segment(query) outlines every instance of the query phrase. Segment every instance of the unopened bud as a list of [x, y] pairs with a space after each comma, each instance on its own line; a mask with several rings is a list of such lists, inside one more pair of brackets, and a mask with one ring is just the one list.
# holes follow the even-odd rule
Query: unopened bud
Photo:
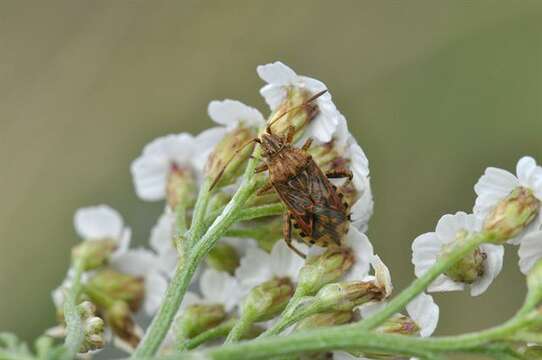
[[77, 305], [77, 308], [79, 315], [83, 320], [91, 318], [95, 316], [96, 312], [96, 307], [92, 302], [88, 301], [84, 301]]
[[240, 263], [240, 257], [235, 248], [227, 243], [217, 243], [209, 253], [206, 259], [207, 265], [216, 270], [233, 274], [238, 267]]
[[[487, 256], [479, 247], [474, 250], [462, 258], [446, 271], [445, 275], [452, 279], [453, 281], [460, 282], [467, 284], [472, 284], [484, 275], [484, 269], [485, 271], [484, 263], [487, 257]], [[457, 247], [464, 243], [468, 239], [469, 233], [463, 230], [458, 232], [454, 241], [444, 246], [443, 247], [439, 256], [445, 257]]]
[[288, 278], [275, 278], [259, 285], [252, 289], [249, 293], [241, 307], [242, 313], [248, 313], [255, 317], [254, 321], [260, 321], [269, 320], [281, 312], [286, 306], [294, 291], [293, 283]]
[[175, 165], [172, 165], [168, 176], [166, 187], [166, 197], [168, 205], [171, 209], [175, 209], [179, 204], [186, 208], [190, 208], [194, 206], [196, 200], [197, 188], [197, 183], [193, 171], [188, 168]]
[[302, 320], [297, 324], [296, 329], [298, 331], [306, 330], [311, 329], [323, 327], [329, 327], [349, 323], [353, 318], [353, 311], [335, 311], [333, 312], [321, 313], [310, 316]]
[[97, 317], [92, 317], [87, 319], [83, 321], [84, 335], [84, 339], [81, 345], [80, 352], [83, 353], [103, 348], [105, 344], [104, 331], [104, 322], [101, 318]]
[[213, 304], [211, 305], [196, 304], [188, 306], [182, 314], [176, 319], [176, 327], [180, 336], [185, 339], [190, 339], [202, 333], [207, 330], [212, 328], [224, 321], [227, 315], [223, 305]]
[[414, 336], [419, 334], [420, 328], [410, 317], [400, 314], [395, 314], [383, 324], [375, 330], [382, 333], [392, 333], [402, 335], [410, 335]]
[[72, 249], [72, 259], [76, 260], [77, 259], [83, 261], [83, 267], [85, 271], [96, 269], [106, 264], [110, 256], [116, 248], [116, 242], [111, 239], [100, 239], [94, 240], [85, 240]]
[[329, 284], [323, 287], [315, 296], [315, 300], [319, 302], [323, 308], [336, 311], [350, 311], [362, 304], [375, 300], [382, 300], [385, 296], [385, 290], [380, 286], [372, 282], [366, 282], [355, 281], [351, 282], [345, 282]]
[[135, 323], [132, 317], [128, 304], [122, 301], [116, 301], [108, 307], [105, 312], [105, 316], [108, 324], [116, 335], [125, 342], [135, 349], [140, 340]]
[[524, 187], [517, 187], [493, 209], [486, 219], [484, 225], [484, 229], [492, 238], [492, 242], [499, 244], [503, 243], [518, 234], [535, 218], [539, 211], [540, 207], [540, 201], [534, 196], [532, 191]]
[[251, 154], [254, 146], [253, 145], [242, 148], [248, 141], [254, 138], [255, 134], [251, 129], [241, 125], [230, 132], [217, 144], [212, 152], [209, 156], [205, 168], [205, 175], [211, 179], [220, 179], [215, 185], [219, 187], [231, 184], [237, 179], [243, 170], [243, 166], [246, 162]]
[[289, 87], [286, 98], [273, 114], [268, 122], [269, 124], [273, 124], [272, 129], [273, 134], [281, 136], [287, 134], [290, 127], [294, 127], [296, 134], [300, 134], [306, 125], [310, 123], [318, 113], [318, 108], [315, 102], [307, 103], [308, 100], [315, 94], [311, 94], [307, 91], [298, 87]]
[[118, 272], [111, 269], [105, 269], [95, 274], [88, 282], [86, 286], [91, 290], [97, 291], [111, 299], [123, 301], [130, 306], [131, 311], [135, 312], [139, 310], [145, 295], [145, 287], [143, 278], [130, 275]]
[[352, 265], [354, 261], [354, 258], [350, 249], [344, 248], [339, 248], [335, 249], [329, 249], [321, 255], [308, 258], [304, 265], [300, 270], [299, 275], [298, 286], [304, 289], [306, 295], [313, 295], [325, 285], [337, 280], [344, 274], [345, 274]]

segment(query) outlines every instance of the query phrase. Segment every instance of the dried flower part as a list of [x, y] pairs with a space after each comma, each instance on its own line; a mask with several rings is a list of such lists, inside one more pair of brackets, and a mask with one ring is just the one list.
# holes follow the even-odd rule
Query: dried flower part
[[[484, 263], [487, 257], [487, 255], [478, 247], [470, 253], [457, 262], [449, 269], [444, 273], [450, 278], [455, 281], [467, 284], [472, 284], [484, 275], [485, 268]], [[468, 231], [462, 230], [457, 233], [455, 241], [444, 245], [439, 256], [440, 257], [445, 257], [457, 247], [465, 242], [469, 235]]]
[[122, 301], [114, 301], [105, 311], [105, 319], [115, 335], [130, 346], [134, 348], [138, 345], [140, 338], [128, 304]]
[[395, 314], [382, 325], [375, 330], [382, 333], [390, 333], [402, 335], [406, 335], [415, 336], [419, 335], [421, 329], [417, 323], [412, 319], [408, 316], [401, 314]]
[[253, 150], [254, 145], [244, 146], [248, 141], [254, 138], [255, 135], [251, 128], [246, 127], [241, 124], [239, 126], [226, 134], [222, 139], [214, 148], [212, 152], [208, 157], [204, 172], [205, 176], [213, 180], [220, 178], [215, 187], [219, 187], [231, 184], [238, 178]]
[[260, 321], [269, 320], [284, 310], [294, 291], [294, 287], [291, 281], [287, 278], [275, 278], [265, 282], [253, 288], [249, 293], [241, 306], [241, 312], [244, 314], [251, 314], [251, 316], [255, 318], [254, 321]]
[[184, 339], [189, 339], [194, 337], [211, 328], [215, 327], [226, 319], [226, 312], [223, 305], [215, 304], [203, 305], [205, 304], [194, 304], [187, 307], [184, 311], [175, 321], [178, 336]]
[[169, 172], [166, 184], [166, 198], [168, 205], [171, 209], [175, 209], [179, 205], [189, 208], [193, 207], [196, 201], [197, 189], [197, 183], [194, 172], [190, 168], [176, 165], [172, 163], [170, 172]]
[[353, 318], [353, 311], [335, 311], [329, 312], [316, 314], [308, 317], [299, 322], [296, 327], [296, 331], [300, 331], [317, 328], [334, 326], [349, 323]]
[[484, 230], [492, 236], [492, 242], [500, 244], [517, 235], [537, 216], [540, 209], [540, 200], [538, 200], [530, 189], [521, 186], [514, 189], [509, 195], [499, 202], [486, 219], [484, 223]]
[[207, 265], [216, 270], [226, 272], [230, 274], [233, 274], [240, 264], [240, 257], [235, 248], [227, 243], [222, 242], [215, 245], [208, 255], [206, 259]]
[[352, 311], [355, 307], [374, 300], [379, 301], [385, 297], [385, 292], [380, 285], [374, 282], [368, 282], [354, 281], [352, 282], [345, 282], [329, 284], [323, 287], [315, 296], [315, 300], [319, 302], [323, 308], [336, 311]]
[[354, 257], [351, 250], [346, 248], [331, 248], [321, 255], [310, 257], [300, 271], [298, 281], [298, 286], [303, 289], [308, 296], [314, 294], [325, 285], [337, 280], [348, 271], [354, 262]]
[[76, 246], [72, 250], [72, 259], [80, 259], [84, 264], [83, 266], [85, 271], [94, 270], [106, 264], [110, 257], [117, 247], [116, 241], [112, 239], [94, 239], [90, 240], [86, 240]]
[[290, 127], [295, 128], [296, 138], [315, 117], [318, 113], [318, 106], [314, 103], [306, 103], [314, 94], [312, 94], [305, 89], [297, 87], [288, 87], [287, 91], [287, 95], [280, 105], [272, 115], [267, 123], [272, 124], [272, 133], [281, 136], [285, 136], [288, 132]]
[[91, 298], [93, 293], [97, 293], [110, 299], [123, 301], [128, 304], [132, 312], [137, 312], [140, 308], [145, 296], [145, 286], [143, 278], [122, 273], [110, 269], [106, 269], [96, 273], [95, 275], [90, 278], [86, 287], [91, 294]]

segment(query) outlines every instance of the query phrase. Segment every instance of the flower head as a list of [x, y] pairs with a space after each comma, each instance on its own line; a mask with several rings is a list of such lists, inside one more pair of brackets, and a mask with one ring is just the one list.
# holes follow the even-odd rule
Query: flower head
[[[290, 95], [293, 92], [306, 92], [306, 99], [307, 98], [327, 89], [326, 85], [318, 80], [309, 77], [297, 75], [293, 70], [281, 62], [276, 62], [258, 66], [257, 69], [258, 76], [268, 84], [259, 91], [273, 112], [277, 110]], [[316, 101], [318, 109], [318, 113], [311, 123], [308, 132], [310, 135], [323, 142], [331, 141], [331, 137], [338, 123], [340, 115], [328, 92], [319, 97]]]
[[[501, 245], [483, 244], [472, 253], [468, 255], [445, 274], [439, 276], [428, 288], [429, 292], [442, 291], [462, 291], [468, 284], [472, 296], [477, 296], [484, 292], [502, 269], [504, 249]], [[439, 221], [434, 232], [422, 234], [415, 239], [412, 246], [413, 252], [412, 261], [415, 267], [415, 274], [419, 277], [438, 261], [439, 256], [443, 256], [457, 243], [465, 240], [469, 235], [480, 231], [482, 226], [481, 220], [474, 215], [459, 212], [454, 215], [444, 215]]]
[[[478, 196], [473, 211], [475, 215], [484, 220], [497, 208], [499, 204], [509, 196], [514, 190], [523, 189], [530, 193], [532, 197], [538, 200], [538, 210], [542, 199], [542, 167], [538, 166], [533, 158], [529, 157], [523, 157], [518, 162], [516, 168], [516, 176], [505, 170], [491, 167], [486, 169], [484, 174], [475, 185], [474, 190]], [[530, 224], [519, 224], [526, 229], [518, 234], [514, 234], [509, 241], [514, 244], [518, 244], [523, 236], [528, 233], [539, 229], [542, 222], [542, 215], [539, 209]], [[517, 233], [520, 229], [513, 232]]]
[[287, 278], [296, 283], [299, 272], [305, 261], [299, 257], [288, 247], [284, 241], [279, 241], [274, 245], [270, 254], [256, 247], [248, 249], [246, 255], [241, 260], [240, 264], [235, 273], [244, 292], [248, 292], [251, 288], [274, 278]]

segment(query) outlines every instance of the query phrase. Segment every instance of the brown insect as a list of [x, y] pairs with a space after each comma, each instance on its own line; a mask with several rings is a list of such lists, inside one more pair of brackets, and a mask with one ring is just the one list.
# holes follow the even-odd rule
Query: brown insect
[[[265, 133], [258, 138], [253, 139], [245, 145], [255, 142], [260, 144], [264, 163], [256, 168], [256, 173], [269, 171], [269, 180], [256, 194], [261, 195], [269, 191], [275, 190], [287, 210], [284, 214], [283, 235], [288, 246], [301, 257], [306, 256], [292, 245], [292, 226], [299, 231], [299, 235], [308, 246], [315, 244], [324, 247], [341, 245], [341, 241], [348, 230], [350, 219], [348, 203], [343, 200], [343, 195], [329, 179], [334, 178], [348, 178], [347, 182], [352, 181], [352, 174], [347, 168], [340, 168], [324, 174], [308, 152], [312, 142], [311, 138], [307, 139], [300, 149], [292, 145], [295, 134], [295, 128], [290, 126], [286, 135], [282, 136], [273, 134], [271, 128], [273, 123], [297, 107], [285, 112], [268, 125]], [[315, 113], [318, 109], [310, 103], [326, 92], [324, 91], [315, 95], [299, 107], [311, 106], [308, 111]], [[214, 181], [213, 186], [218, 182], [220, 175]]]

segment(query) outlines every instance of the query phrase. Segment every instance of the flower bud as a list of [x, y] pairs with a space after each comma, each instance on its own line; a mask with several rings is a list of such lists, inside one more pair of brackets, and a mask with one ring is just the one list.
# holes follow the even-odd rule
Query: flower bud
[[267, 123], [272, 124], [272, 132], [276, 135], [282, 136], [288, 133], [289, 127], [294, 127], [296, 134], [300, 134], [306, 125], [310, 123], [318, 113], [318, 106], [314, 103], [305, 103], [313, 96], [307, 91], [298, 87], [289, 87], [286, 98], [283, 102], [272, 115]]
[[217, 243], [209, 253], [206, 259], [207, 265], [216, 270], [233, 274], [235, 270], [239, 266], [240, 262], [240, 258], [235, 248], [227, 243]]
[[195, 176], [191, 169], [173, 164], [169, 173], [166, 185], [166, 198], [168, 205], [171, 209], [175, 209], [179, 205], [189, 208], [193, 207], [196, 201], [197, 187]]
[[91, 318], [95, 316], [96, 312], [96, 307], [92, 302], [88, 301], [84, 301], [77, 305], [77, 308], [79, 315], [83, 320]]
[[260, 321], [269, 320], [281, 312], [286, 306], [294, 291], [294, 287], [291, 281], [287, 278], [275, 278], [259, 285], [253, 288], [249, 293], [241, 306], [241, 312], [244, 314], [250, 314], [255, 317], [254, 321]]
[[226, 312], [223, 305], [213, 304], [209, 305], [195, 304], [187, 307], [185, 310], [176, 320], [176, 327], [180, 336], [185, 339], [190, 339], [216, 326], [226, 319]]
[[353, 315], [352, 311], [336, 311], [330, 312], [316, 314], [308, 317], [302, 320], [297, 324], [296, 329], [297, 331], [301, 331], [311, 329], [323, 327], [329, 327], [348, 323], [353, 319]]
[[304, 289], [306, 295], [313, 295], [323, 286], [336, 280], [342, 276], [352, 265], [354, 261], [354, 258], [350, 249], [342, 248], [338, 248], [336, 249], [329, 249], [324, 253], [318, 256], [310, 257], [306, 261], [304, 266], [300, 269], [299, 275], [298, 286]]
[[135, 348], [140, 341], [140, 337], [137, 333], [137, 328], [131, 314], [128, 304], [122, 301], [115, 301], [105, 310], [105, 317], [109, 326], [110, 326], [115, 335], [116, 335], [125, 342], [132, 347]]
[[[454, 281], [471, 284], [484, 275], [484, 262], [487, 257], [487, 255], [478, 247], [470, 253], [465, 256], [444, 273]], [[444, 246], [443, 247], [439, 256], [441, 257], [445, 257], [459, 245], [463, 243], [467, 240], [469, 233], [465, 231], [461, 231], [456, 234], [456, 240]]]
[[249, 141], [254, 138], [254, 134], [251, 129], [241, 125], [230, 132], [217, 144], [212, 152], [209, 156], [205, 168], [205, 175], [209, 178], [213, 180], [217, 179], [221, 176], [216, 186], [219, 187], [231, 184], [238, 178], [241, 173], [243, 166], [246, 162], [251, 154], [254, 147], [253, 145], [240, 148]]
[[420, 328], [410, 317], [400, 314], [395, 314], [383, 324], [375, 330], [382, 333], [391, 333], [401, 335], [410, 335], [415, 336], [419, 334]]
[[83, 342], [81, 346], [80, 352], [83, 353], [103, 348], [105, 344], [104, 331], [104, 322], [101, 318], [97, 317], [93, 317], [84, 321], [84, 338]]
[[385, 296], [385, 290], [373, 282], [366, 282], [354, 281], [352, 282], [345, 282], [329, 284], [323, 287], [315, 296], [315, 300], [320, 303], [322, 308], [337, 311], [352, 311], [355, 307], [373, 300], [382, 300]]
[[540, 207], [540, 202], [533, 194], [531, 190], [524, 187], [517, 187], [495, 207], [485, 220], [484, 229], [492, 238], [492, 242], [500, 244], [520, 233], [538, 214]]
[[106, 264], [111, 254], [116, 248], [116, 242], [111, 239], [100, 239], [94, 240], [85, 240], [72, 249], [72, 259], [78, 259], [83, 261], [83, 267], [85, 271], [93, 270]]
[[118, 272], [111, 269], [106, 269], [96, 273], [88, 282], [86, 286], [92, 291], [96, 291], [106, 296], [111, 299], [125, 302], [129, 305], [131, 312], [137, 312], [141, 305], [145, 295], [145, 287], [143, 278], [130, 275]]

